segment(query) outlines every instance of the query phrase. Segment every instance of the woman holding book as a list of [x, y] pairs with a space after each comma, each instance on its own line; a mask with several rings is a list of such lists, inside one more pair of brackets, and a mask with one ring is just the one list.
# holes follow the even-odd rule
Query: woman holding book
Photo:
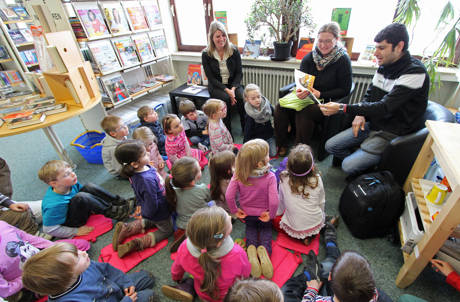
[[[338, 41], [340, 29], [337, 23], [333, 22], [321, 26], [319, 30], [314, 49], [301, 60], [300, 71], [315, 76], [313, 86], [310, 91], [302, 89], [296, 89], [290, 94], [285, 97], [304, 100], [312, 93], [316, 98], [325, 102], [334, 101], [346, 96], [350, 93], [352, 82], [352, 75], [351, 62], [346, 50]], [[299, 111], [293, 109], [282, 107], [278, 104], [275, 109], [275, 132], [276, 140], [279, 152], [279, 156], [285, 156], [287, 152], [289, 128], [295, 123], [296, 135], [295, 143], [310, 144], [315, 125], [322, 122], [323, 116], [317, 103], [312, 103]]]
[[229, 41], [227, 33], [223, 24], [218, 21], [213, 21], [210, 26], [208, 37], [208, 46], [202, 51], [202, 64], [206, 75], [208, 79], [208, 88], [211, 98], [223, 100], [226, 104], [228, 109], [226, 118], [223, 121], [228, 130], [231, 132], [231, 107], [236, 105], [239, 113], [242, 130], [244, 129], [245, 113], [243, 99], [243, 87], [241, 86], [242, 74], [242, 70], [241, 57], [237, 47], [232, 45]]

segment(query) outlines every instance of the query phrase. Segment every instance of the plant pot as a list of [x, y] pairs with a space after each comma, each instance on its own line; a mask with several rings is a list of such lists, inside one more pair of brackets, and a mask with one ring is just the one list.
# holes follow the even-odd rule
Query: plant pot
[[288, 60], [290, 57], [290, 53], [292, 45], [292, 41], [288, 41], [290, 42], [274, 42], [274, 53], [273, 58], [277, 60]]

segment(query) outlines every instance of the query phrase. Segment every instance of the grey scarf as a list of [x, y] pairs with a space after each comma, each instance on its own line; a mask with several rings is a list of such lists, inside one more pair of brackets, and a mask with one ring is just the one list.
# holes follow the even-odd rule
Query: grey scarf
[[318, 69], [318, 70], [322, 70], [329, 64], [331, 64], [335, 62], [341, 57], [348, 54], [345, 48], [338, 44], [337, 44], [328, 55], [323, 56], [317, 47], [315, 47], [312, 53], [314, 63], [315, 63]]
[[272, 110], [270, 104], [270, 102], [263, 96], [262, 95], [262, 100], [260, 106], [260, 110], [255, 109], [252, 105], [247, 102], [245, 104], [245, 109], [246, 113], [258, 123], [265, 123], [270, 120], [270, 119], [272, 115]]
[[[215, 258], [220, 258], [226, 255], [233, 249], [234, 243], [234, 242], [230, 235], [224, 239], [224, 240], [221, 246], [215, 249], [207, 251], [208, 255]], [[193, 245], [193, 244], [187, 237], [186, 242], [187, 248], [191, 255], [198, 259], [201, 254], [201, 249]]]

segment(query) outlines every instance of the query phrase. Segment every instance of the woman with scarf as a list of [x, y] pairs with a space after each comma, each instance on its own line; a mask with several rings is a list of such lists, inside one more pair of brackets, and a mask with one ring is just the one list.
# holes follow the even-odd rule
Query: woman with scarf
[[[319, 29], [315, 47], [313, 51], [305, 56], [301, 62], [300, 71], [315, 76], [314, 82], [311, 92], [317, 99], [321, 99], [325, 102], [335, 101], [349, 94], [352, 83], [352, 73], [351, 62], [346, 50], [338, 41], [340, 29], [337, 23], [333, 22], [324, 25]], [[301, 143], [306, 144], [310, 144], [314, 129], [316, 124], [321, 123], [324, 118], [318, 104], [313, 103], [298, 111], [291, 109], [282, 107], [278, 104], [275, 110], [275, 136], [280, 156], [285, 156], [287, 152], [289, 126], [295, 123], [296, 135], [295, 144]], [[299, 100], [309, 97], [310, 91], [298, 89], [294, 92]]]

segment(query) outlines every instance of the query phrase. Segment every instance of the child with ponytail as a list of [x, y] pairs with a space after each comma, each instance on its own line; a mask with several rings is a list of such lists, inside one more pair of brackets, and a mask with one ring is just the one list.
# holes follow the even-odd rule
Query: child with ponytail
[[[200, 209], [194, 213], [187, 226], [187, 239], [179, 247], [177, 257], [171, 268], [172, 279], [180, 283], [176, 286], [162, 286], [164, 295], [181, 301], [193, 301], [193, 288], [202, 301], [223, 301], [228, 290], [237, 278], [245, 278], [249, 276], [251, 268], [245, 251], [238, 245], [234, 243], [230, 235], [232, 228], [231, 218], [222, 208], [215, 206]], [[185, 271], [193, 276], [193, 280], [189, 278], [182, 281]]]
[[223, 151], [219, 152], [212, 156], [209, 162], [210, 182], [211, 199], [215, 201], [216, 205], [217, 205], [223, 208], [230, 214], [230, 211], [225, 198], [225, 194], [228, 186], [233, 175], [234, 170], [235, 166], [235, 159], [236, 157], [234, 153], [230, 151]]

